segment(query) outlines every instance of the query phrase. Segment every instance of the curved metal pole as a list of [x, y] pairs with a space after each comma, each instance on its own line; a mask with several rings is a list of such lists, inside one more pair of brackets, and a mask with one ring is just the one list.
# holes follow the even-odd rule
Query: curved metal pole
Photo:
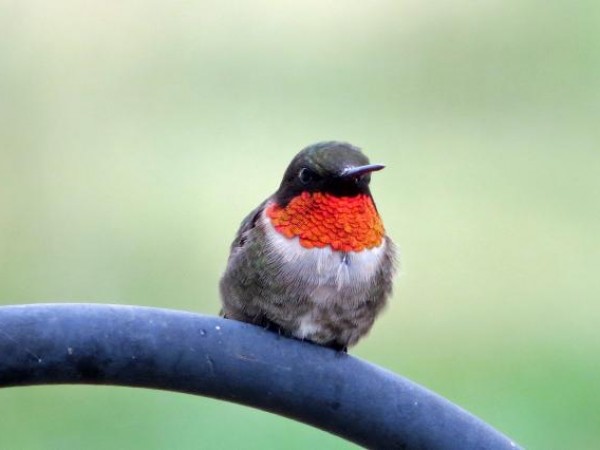
[[396, 449], [487, 449], [515, 449], [517, 445], [491, 427], [450, 402], [412, 382], [354, 357], [312, 344], [282, 337], [258, 327], [230, 320], [171, 310], [141, 307], [92, 304], [39, 304], [0, 307], [0, 387], [51, 384], [103, 384], [160, 389], [207, 396], [255, 407], [309, 424], [369, 448]]

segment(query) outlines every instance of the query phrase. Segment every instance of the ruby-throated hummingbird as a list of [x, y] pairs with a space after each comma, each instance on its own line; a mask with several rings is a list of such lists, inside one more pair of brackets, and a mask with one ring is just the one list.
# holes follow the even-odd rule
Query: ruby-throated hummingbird
[[244, 219], [232, 245], [226, 270], [220, 282], [222, 305], [221, 313], [224, 317], [273, 328], [287, 335], [340, 349], [352, 346], [368, 332], [391, 292], [395, 265], [395, 246], [386, 234], [369, 188], [371, 172], [382, 170], [384, 166], [370, 163], [367, 157], [357, 148], [347, 143], [333, 141], [314, 144], [300, 151], [289, 164], [278, 190], [261, 204]]

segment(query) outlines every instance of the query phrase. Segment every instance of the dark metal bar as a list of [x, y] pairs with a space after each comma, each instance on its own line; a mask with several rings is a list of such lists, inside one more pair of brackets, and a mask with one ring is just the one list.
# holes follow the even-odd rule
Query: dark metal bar
[[100, 384], [162, 389], [212, 397], [258, 408], [309, 424], [369, 448], [447, 450], [514, 449], [518, 446], [496, 430], [445, 399], [404, 378], [349, 355], [308, 343], [286, 338], [258, 327], [230, 320], [171, 310], [130, 306], [90, 304], [38, 304], [0, 307], [0, 387], [52, 384]]

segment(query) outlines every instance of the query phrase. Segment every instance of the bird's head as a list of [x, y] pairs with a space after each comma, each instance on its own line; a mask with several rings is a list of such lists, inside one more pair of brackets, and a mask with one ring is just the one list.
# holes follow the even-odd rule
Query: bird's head
[[384, 169], [383, 165], [369, 163], [369, 159], [356, 147], [344, 142], [330, 141], [315, 144], [305, 148], [296, 155], [288, 166], [276, 195], [277, 203], [281, 206], [286, 206], [290, 200], [304, 192], [328, 194], [337, 197], [353, 197], [363, 193], [370, 196], [369, 185], [372, 172]]
[[371, 195], [369, 185], [372, 172], [384, 169], [383, 165], [370, 163], [368, 158], [357, 148], [347, 143], [332, 141], [314, 144], [300, 151], [289, 164], [282, 181], [267, 212], [275, 229], [288, 238], [299, 238], [300, 244], [308, 248], [329, 246], [338, 251], [358, 251], [380, 245], [384, 235], [384, 230]]

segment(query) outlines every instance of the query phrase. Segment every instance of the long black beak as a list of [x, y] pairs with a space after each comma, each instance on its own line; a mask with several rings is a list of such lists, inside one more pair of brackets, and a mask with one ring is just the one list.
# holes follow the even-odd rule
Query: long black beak
[[381, 170], [385, 168], [385, 166], [380, 164], [370, 164], [366, 165], [346, 168], [340, 174], [340, 176], [345, 178], [348, 177], [359, 177], [365, 174], [372, 172]]

